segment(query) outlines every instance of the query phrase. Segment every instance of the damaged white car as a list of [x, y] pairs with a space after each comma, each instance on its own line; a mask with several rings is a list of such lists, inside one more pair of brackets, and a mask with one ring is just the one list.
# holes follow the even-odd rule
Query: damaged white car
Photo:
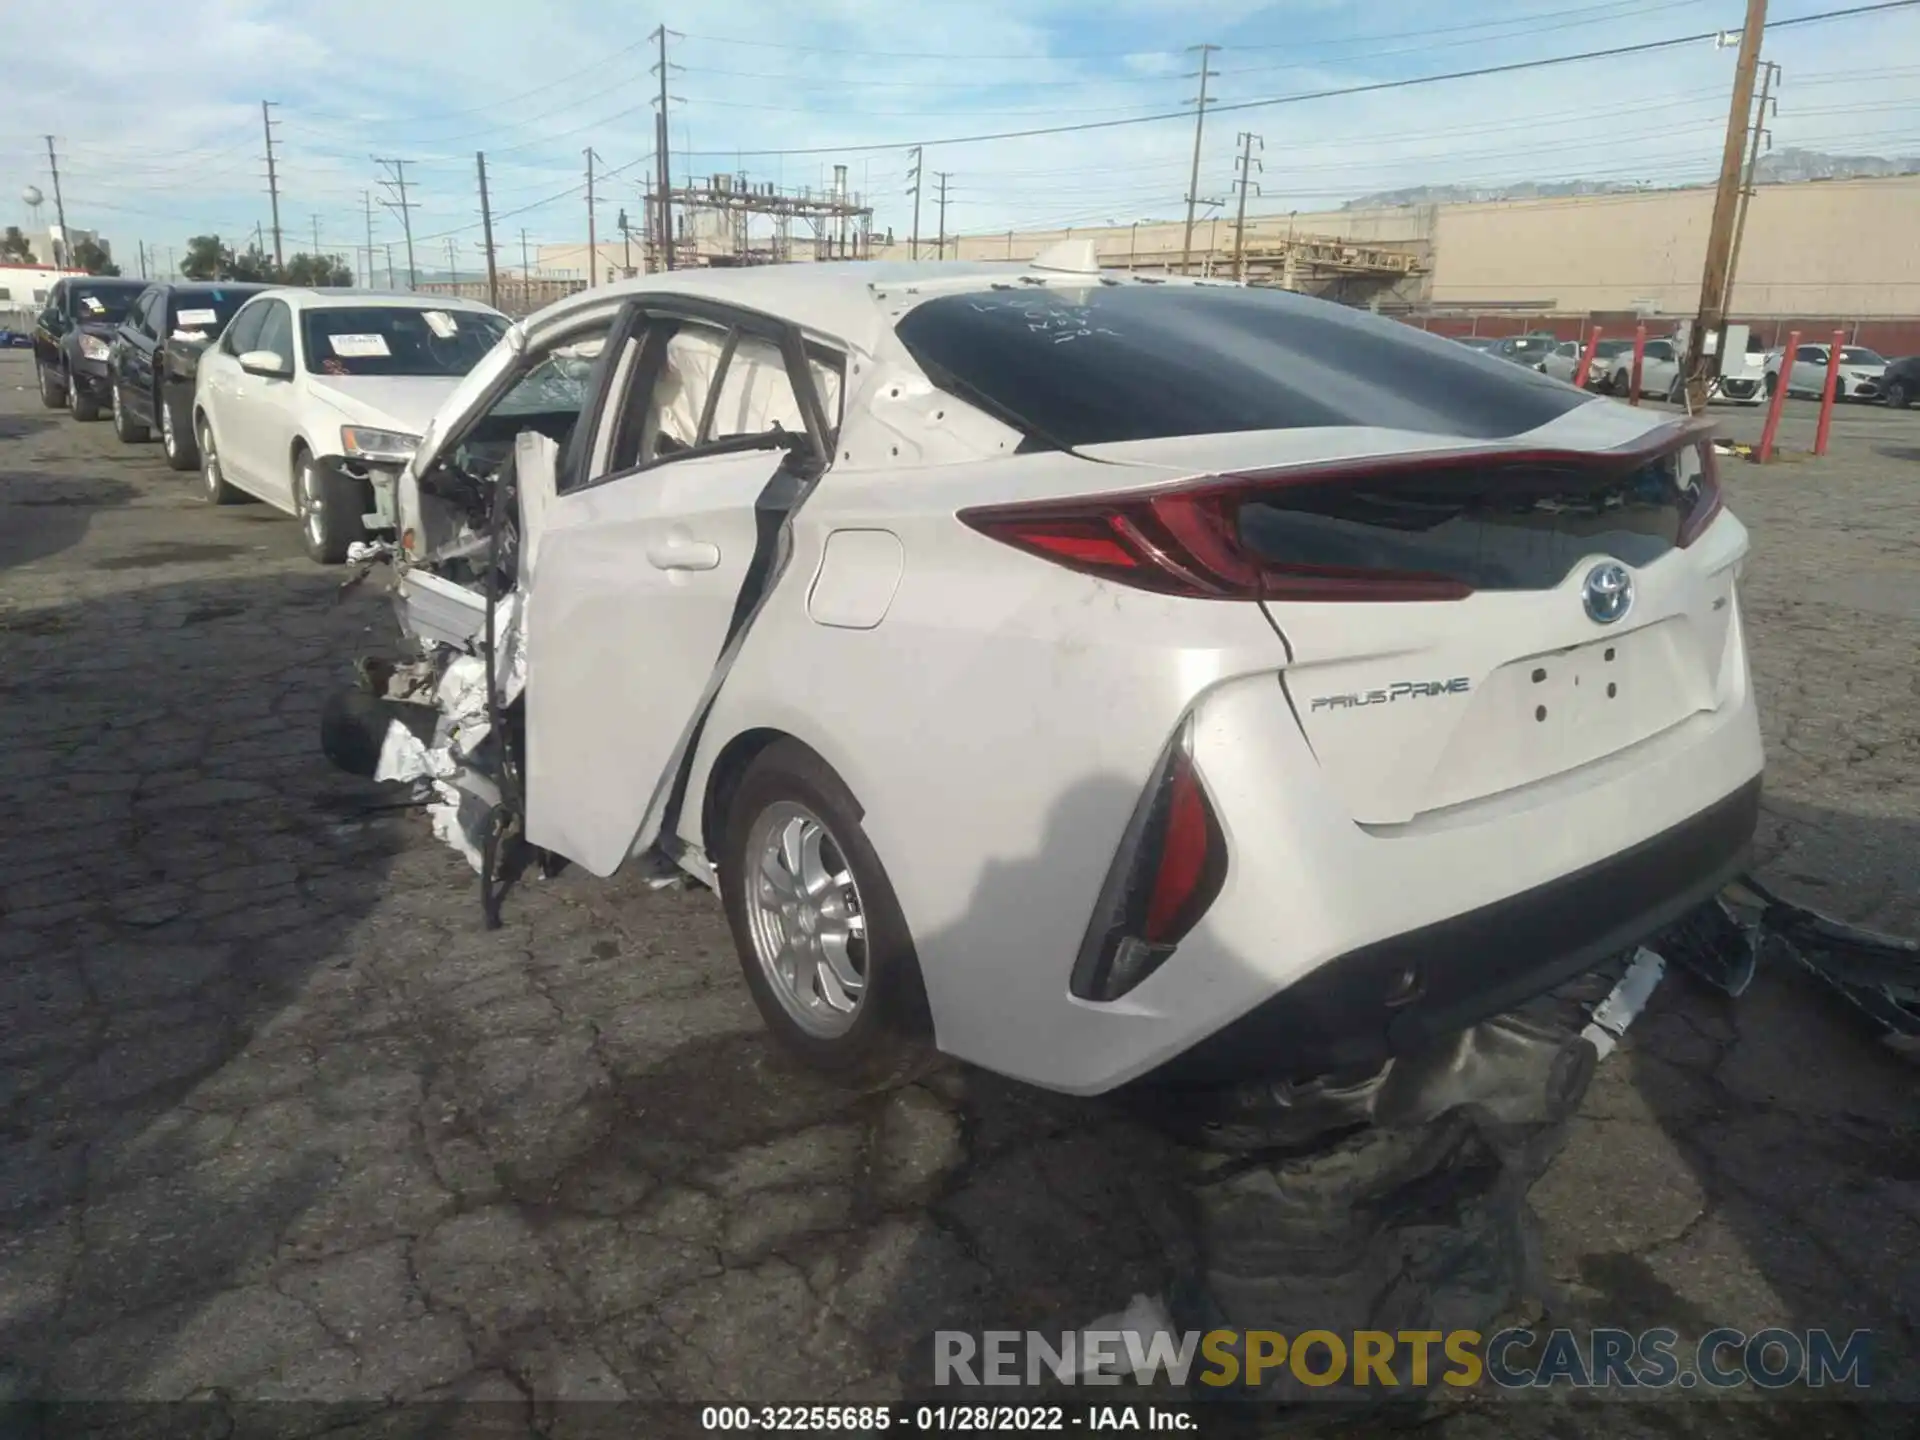
[[456, 299], [286, 288], [264, 292], [238, 310], [219, 342], [202, 356], [197, 370], [192, 419], [207, 502], [222, 505], [247, 494], [293, 514], [301, 523], [305, 550], [317, 563], [340, 564], [355, 546], [393, 531], [393, 484], [432, 416], [508, 329], [508, 318], [490, 307]]
[[801, 265], [653, 276], [573, 297], [515, 326], [434, 421], [399, 486], [398, 604], [425, 658], [367, 679], [329, 715], [328, 750], [353, 769], [437, 786], [436, 826], [490, 877], [505, 837], [603, 876], [639, 860], [719, 889], [752, 993], [771, 1028], [811, 1061], [846, 1074], [887, 1073], [920, 1043], [1049, 1088], [1094, 1094], [1142, 1076], [1324, 1075], [1383, 1062], [1541, 993], [1671, 925], [1739, 873], [1757, 818], [1762, 749], [1735, 593], [1747, 533], [1720, 505], [1712, 448], [1701, 425], [1604, 400], [1388, 320], [1287, 292], [1097, 272], [1084, 245], [1024, 265]]

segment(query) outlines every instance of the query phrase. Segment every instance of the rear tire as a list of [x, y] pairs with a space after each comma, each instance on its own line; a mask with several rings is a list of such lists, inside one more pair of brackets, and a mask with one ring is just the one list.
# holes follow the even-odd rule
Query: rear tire
[[102, 413], [99, 403], [77, 387], [72, 387], [70, 395], [70, 407], [74, 420], [87, 423], [98, 420]]
[[1911, 403], [1912, 395], [1904, 381], [1893, 381], [1887, 388], [1885, 402], [1888, 407], [1894, 409], [1906, 409]]
[[[844, 784], [822, 759], [795, 740], [779, 740], [751, 760], [730, 801], [718, 847], [720, 891], [746, 983], [766, 1024], [780, 1044], [810, 1066], [860, 1088], [886, 1088], [923, 1071], [933, 1059], [926, 997], [910, 933], [880, 860], [860, 826], [861, 809]], [[851, 1013], [837, 1008], [825, 997], [850, 998], [838, 977], [846, 969], [859, 977]], [[782, 866], [783, 841], [805, 857], [793, 867]], [[806, 871], [817, 871], [818, 887], [807, 891]]]
[[1770, 398], [1774, 396], [1778, 388], [1779, 378], [1777, 373], [1769, 373], [1765, 376], [1764, 387], [1766, 395]]
[[124, 444], [145, 443], [150, 437], [150, 431], [146, 424], [133, 420], [126, 407], [123, 387], [115, 382], [111, 390], [111, 412], [115, 435]]
[[61, 380], [42, 363], [36, 362], [36, 368], [41, 402], [44, 408], [56, 410], [66, 408], [68, 401], [68, 393], [65, 383]]
[[224, 480], [214, 435], [209, 422], [201, 416], [198, 427], [199, 438], [198, 446], [201, 456], [200, 468], [203, 487], [203, 498], [211, 505], [226, 505], [238, 503], [244, 496]]
[[367, 538], [362, 518], [371, 505], [365, 484], [340, 474], [302, 450], [294, 458], [294, 497], [306, 554], [317, 563], [331, 565], [344, 563], [350, 545]]
[[200, 453], [189, 417], [177, 400], [163, 392], [157, 406], [162, 446], [168, 466], [175, 471], [187, 472], [199, 469]]

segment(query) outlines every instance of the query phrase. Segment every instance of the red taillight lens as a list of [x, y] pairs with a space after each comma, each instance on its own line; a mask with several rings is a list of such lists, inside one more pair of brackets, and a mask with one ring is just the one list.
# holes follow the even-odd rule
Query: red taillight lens
[[1472, 586], [1443, 575], [1327, 566], [1279, 565], [1264, 562], [1241, 543], [1238, 530], [1240, 497], [1229, 491], [1171, 491], [1146, 497], [975, 509], [961, 512], [959, 519], [981, 533], [1067, 567], [1153, 592], [1203, 599], [1328, 601], [1451, 600], [1472, 594]]
[[1195, 769], [1190, 752], [1190, 728], [1184, 728], [1165, 756], [1126, 830], [1070, 980], [1070, 992], [1083, 1000], [1110, 1001], [1128, 993], [1163, 964], [1211, 906], [1224, 884], [1227, 862], [1224, 834]]

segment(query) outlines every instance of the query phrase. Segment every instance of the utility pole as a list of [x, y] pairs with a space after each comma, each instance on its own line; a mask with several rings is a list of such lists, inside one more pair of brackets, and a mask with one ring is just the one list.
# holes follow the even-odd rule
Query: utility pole
[[937, 258], [944, 260], [945, 223], [948, 183], [952, 172], [935, 172], [938, 183], [938, 232], [939, 236]]
[[455, 242], [452, 236], [447, 236], [446, 241], [449, 275], [450, 282], [454, 287], [458, 285], [457, 255]]
[[1181, 271], [1183, 275], [1189, 273], [1192, 236], [1194, 226], [1205, 111], [1207, 107], [1207, 85], [1211, 77], [1210, 56], [1221, 47], [1210, 44], [1188, 47], [1189, 52], [1197, 50], [1201, 55], [1201, 71], [1195, 72], [1200, 83], [1196, 102], [1196, 122], [1184, 232]]
[[365, 275], [367, 288], [372, 289], [374, 284], [375, 252], [373, 237], [373, 202], [370, 192], [363, 191], [363, 202], [366, 232], [366, 264]]
[[147, 252], [143, 239], [139, 244], [139, 260], [140, 276], [143, 280], [148, 279]]
[[631, 278], [633, 271], [631, 263], [631, 238], [630, 227], [626, 210], [622, 207], [618, 213], [617, 225], [623, 237], [623, 278]]
[[317, 258], [321, 253], [320, 224], [320, 217], [317, 213], [311, 215], [313, 243], [313, 253]]
[[586, 188], [588, 247], [588, 288], [594, 288], [599, 282], [599, 264], [597, 252], [597, 240], [594, 187], [594, 161], [597, 156], [590, 145], [585, 149], [586, 169]]
[[395, 281], [392, 242], [385, 242], [385, 252], [388, 286], [390, 290], [395, 288]]
[[656, 118], [656, 153], [658, 182], [659, 230], [664, 270], [674, 269], [674, 245], [668, 114], [668, 81], [671, 68], [667, 58], [667, 40], [670, 33], [662, 23], [652, 35], [658, 46], [658, 61], [651, 69], [659, 74], [659, 90]]
[[1706, 255], [1699, 309], [1689, 333], [1685, 369], [1689, 413], [1703, 413], [1707, 402], [1708, 378], [1704, 352], [1707, 335], [1720, 329], [1724, 322], [1734, 224], [1741, 186], [1743, 150], [1752, 113], [1754, 87], [1766, 16], [1767, 0], [1748, 0], [1746, 20], [1741, 35], [1732, 97]]
[[528, 231], [523, 227], [520, 233], [520, 237], [523, 259], [523, 281], [530, 284], [531, 276], [528, 243]]
[[[392, 178], [383, 178], [381, 183], [395, 193], [396, 199], [383, 199], [381, 203], [391, 210], [397, 211], [402, 219], [407, 259], [407, 269], [410, 291], [417, 286], [417, 276], [411, 231], [410, 210], [415, 207], [408, 199], [405, 172], [406, 160], [372, 157], [375, 163], [391, 168]], [[391, 263], [389, 263], [390, 279], [391, 284]]]
[[922, 147], [916, 146], [909, 150], [914, 162], [909, 172], [909, 177], [912, 183], [913, 215], [910, 245], [910, 259], [918, 260], [919, 230], [922, 184]]
[[487, 269], [488, 303], [498, 309], [498, 283], [485, 156], [483, 152], [476, 152], [476, 158]]
[[261, 105], [265, 143], [265, 155], [271, 206], [275, 265], [277, 270], [283, 266], [283, 250], [277, 186], [277, 173], [274, 151], [273, 128], [274, 124], [269, 113], [273, 103], [262, 100]]
[[1253, 158], [1253, 147], [1257, 145], [1264, 150], [1263, 138], [1250, 132], [1243, 132], [1237, 137], [1241, 147], [1238, 168], [1240, 173], [1236, 182], [1239, 188], [1238, 210], [1235, 225], [1233, 274], [1236, 281], [1244, 280], [1244, 231], [1246, 207], [1249, 190], [1258, 188], [1257, 183], [1250, 178], [1255, 167], [1263, 170], [1263, 163]]
[[1761, 62], [1760, 95], [1753, 121], [1751, 145], [1747, 162], [1728, 267], [1724, 305], [1729, 312], [1750, 202], [1755, 192], [1758, 159], [1762, 148], [1763, 138], [1771, 137], [1766, 125], [1770, 103], [1777, 112], [1777, 99], [1771, 91], [1780, 77], [1780, 68], [1775, 62]]
[[170, 280], [176, 278], [178, 273], [175, 266], [175, 251], [173, 247], [168, 247], [168, 265], [165, 277]]
[[45, 136], [56, 205], [56, 218], [60, 233], [60, 240], [54, 248], [53, 262], [56, 268], [70, 268], [71, 247], [65, 217], [55, 145], [55, 137], [49, 134]]

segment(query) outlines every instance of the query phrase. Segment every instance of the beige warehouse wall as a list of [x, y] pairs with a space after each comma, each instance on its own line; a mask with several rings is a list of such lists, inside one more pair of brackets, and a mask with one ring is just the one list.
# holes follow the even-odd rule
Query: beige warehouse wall
[[[1066, 239], [1092, 239], [1104, 263], [1124, 267], [1130, 256], [1163, 256], [1181, 250], [1185, 223], [1183, 218], [1109, 227], [1104, 225], [1039, 231], [1015, 231], [948, 239], [947, 257], [975, 260], [1031, 259], [1047, 247]], [[1431, 241], [1435, 223], [1435, 207], [1401, 207], [1387, 210], [1312, 212], [1247, 217], [1247, 243], [1283, 239], [1290, 232], [1376, 244], [1419, 245]], [[1215, 215], [1196, 219], [1193, 242], [1195, 254], [1233, 245], [1233, 216]], [[893, 247], [877, 247], [879, 258], [904, 260], [911, 256], [906, 234], [896, 226]], [[933, 258], [935, 237], [923, 217], [922, 258]]]
[[[1523, 303], [1569, 312], [1640, 310], [1661, 314], [1690, 314], [1697, 304], [1713, 201], [1710, 188], [1440, 207], [1435, 237], [1431, 301], [1436, 307]], [[1751, 204], [1736, 280], [1734, 308], [1744, 315], [1911, 314], [1920, 308], [1920, 176], [1760, 187]]]

